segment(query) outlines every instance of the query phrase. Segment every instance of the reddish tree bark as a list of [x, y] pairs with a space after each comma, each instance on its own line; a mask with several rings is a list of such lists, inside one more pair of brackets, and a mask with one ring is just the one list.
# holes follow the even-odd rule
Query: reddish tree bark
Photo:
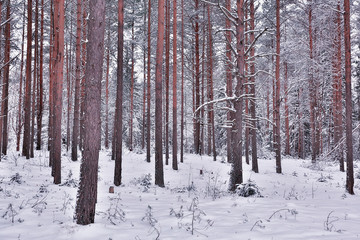
[[164, 23], [165, 19], [164, 12], [164, 0], [158, 0], [158, 25], [157, 40], [156, 57], [155, 80], [156, 87], [155, 88], [156, 95], [155, 104], [155, 184], [160, 187], [164, 187], [163, 159], [162, 154], [162, 93], [162, 67], [163, 59], [164, 37]]
[[95, 214], [95, 208], [97, 200], [98, 166], [99, 153], [101, 141], [101, 121], [100, 117], [101, 111], [101, 89], [102, 71], [104, 51], [105, 14], [105, 0], [92, 0], [89, 5], [89, 21], [88, 25], [89, 29], [87, 56], [87, 61], [85, 73], [87, 83], [85, 87], [85, 106], [84, 125], [86, 129], [84, 133], [83, 145], [84, 149], [83, 154], [83, 160], [81, 166], [80, 184], [76, 208], [76, 219], [78, 224], [86, 225], [94, 222]]
[[165, 164], [168, 165], [169, 163], [169, 104], [169, 93], [170, 71], [170, 0], [165, 0], [165, 7], [166, 11], [165, 18]]
[[54, 12], [55, 34], [54, 42], [56, 51], [55, 59], [55, 63], [54, 67], [55, 71], [53, 99], [54, 106], [53, 119], [53, 139], [52, 143], [51, 148], [53, 159], [54, 181], [55, 184], [61, 184], [61, 145], [62, 137], [61, 131], [62, 109], [62, 99], [63, 77], [64, 55], [64, 0], [55, 0], [54, 5]]
[[[226, 92], [227, 96], [232, 96], [233, 92], [232, 91], [232, 59], [231, 48], [232, 36], [230, 31], [226, 31], [225, 33], [226, 43]], [[233, 134], [232, 132], [232, 128], [228, 127], [230, 128], [227, 128], [227, 158], [228, 162], [232, 162], [232, 138]], [[234, 114], [230, 111], [228, 111], [227, 116], [227, 120], [229, 125], [230, 124], [234, 118]], [[231, 26], [231, 22], [229, 18], [225, 18], [225, 28], [230, 30]], [[226, 7], [227, 11], [231, 11], [231, 0], [226, 0]], [[228, 108], [232, 107], [232, 103], [228, 103]]]
[[[256, 101], [255, 76], [255, 64], [254, 60], [255, 56], [255, 49], [253, 46], [250, 52], [250, 75], [251, 73], [250, 82], [250, 104], [251, 124], [251, 128], [250, 132], [251, 136], [252, 164], [252, 171], [256, 172], [257, 173], [259, 172], [258, 168], [257, 145], [257, 131], [256, 108]], [[250, 34], [250, 41], [252, 44], [255, 40], [255, 32], [254, 34], [255, 26], [255, 13], [254, 0], [250, 0], [250, 28], [252, 31]]]
[[345, 92], [346, 120], [346, 142], [347, 150], [346, 154], [347, 168], [346, 185], [346, 189], [348, 193], [353, 195], [354, 193], [353, 187], [354, 187], [353, 159], [353, 155], [352, 132], [352, 105], [351, 82], [351, 40], [350, 42], [351, 37], [350, 18], [350, 0], [344, 0], [344, 39], [345, 45], [344, 43], [345, 49]]
[[280, 127], [280, 0], [276, 0], [276, 54], [276, 67], [275, 72], [276, 84], [275, 101], [276, 105], [274, 113], [275, 113], [275, 142], [276, 146], [275, 150], [276, 156], [276, 170], [277, 174], [282, 172], [281, 161], [281, 148]]
[[178, 170], [177, 149], [177, 1], [173, 0], [173, 136], [172, 147], [173, 145], [172, 154], [173, 155], [172, 162], [172, 167], [174, 170]]
[[242, 162], [242, 157], [243, 117], [243, 96], [245, 72], [245, 49], [244, 34], [245, 30], [244, 23], [244, 0], [237, 0], [237, 22], [236, 29], [237, 51], [237, 71], [236, 75], [237, 81], [235, 89], [235, 95], [237, 98], [234, 102], [234, 107], [236, 111], [234, 120], [233, 131], [235, 131], [234, 137], [232, 140], [233, 152], [232, 165], [230, 175], [230, 182], [229, 191], [236, 191], [237, 185], [243, 183]]
[[6, 14], [6, 18], [7, 22], [5, 28], [5, 49], [4, 58], [5, 64], [3, 80], [2, 104], [2, 121], [3, 125], [2, 140], [2, 153], [3, 155], [7, 155], [8, 138], [8, 105], [9, 87], [9, 83], [10, 61], [10, 30], [11, 23], [10, 14], [10, 0], [7, 1]]
[[114, 123], [115, 139], [113, 147], [115, 149], [114, 154], [115, 152], [115, 164], [114, 183], [117, 187], [121, 184], [122, 172], [122, 126], [123, 122], [122, 121], [123, 109], [122, 105], [123, 99], [123, 54], [124, 46], [123, 48], [124, 38], [124, 4], [123, 0], [118, 0], [118, 41], [117, 64], [117, 92], [116, 101], [115, 118]]
[[147, 124], [146, 123], [147, 129], [146, 144], [147, 148], [146, 153], [146, 158], [147, 162], [150, 162], [151, 154], [151, 147], [150, 143], [151, 139], [151, 0], [149, 0], [148, 5], [148, 25], [147, 46], [147, 120], [146, 118]]
[[[199, 17], [197, 13], [194, 18], [195, 24], [195, 29], [194, 27], [195, 35], [195, 87], [194, 85], [195, 90], [194, 95], [195, 93], [195, 111], [200, 105], [200, 44], [199, 37], [200, 33], [199, 26]], [[200, 113], [199, 111], [195, 112], [194, 110], [195, 115], [194, 132], [194, 150], [195, 154], [199, 154], [200, 152], [200, 121], [201, 123], [200, 117]], [[199, 11], [199, 0], [194, 0], [195, 2], [195, 11]]]
[[31, 117], [30, 119], [31, 109], [31, 60], [32, 52], [31, 54], [32, 44], [32, 0], [28, 0], [28, 6], [27, 10], [28, 14], [27, 19], [28, 19], [27, 26], [27, 42], [26, 65], [26, 77], [25, 88], [24, 111], [24, 125], [23, 144], [22, 155], [27, 157], [25, 158], [29, 159], [30, 157], [30, 129], [30, 123]]

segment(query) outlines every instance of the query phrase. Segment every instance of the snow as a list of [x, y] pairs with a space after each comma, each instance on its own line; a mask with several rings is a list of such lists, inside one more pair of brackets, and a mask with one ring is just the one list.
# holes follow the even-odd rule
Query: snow
[[[48, 152], [39, 151], [34, 159], [27, 160], [12, 152], [0, 162], [0, 239], [35, 239], [39, 240], [86, 239], [132, 239], [136, 240], [155, 239], [181, 239], [308, 239], [360, 239], [360, 196], [345, 194], [345, 173], [338, 172], [338, 165], [331, 162], [321, 162], [314, 167], [309, 160], [291, 159], [282, 159], [283, 174], [275, 174], [275, 160], [259, 159], [260, 174], [251, 172], [251, 167], [244, 163], [244, 182], [250, 180], [258, 186], [262, 197], [242, 197], [227, 192], [230, 167], [229, 163], [213, 162], [210, 156], [185, 155], [184, 163], [179, 164], [180, 171], [173, 171], [170, 166], [165, 166], [165, 188], [154, 187], [154, 162], [149, 163], [145, 162], [145, 155], [126, 152], [123, 158], [123, 185], [115, 188], [115, 193], [109, 193], [109, 188], [112, 184], [114, 164], [110, 159], [110, 153], [105, 151], [100, 152], [99, 170], [98, 195], [95, 223], [87, 226], [78, 226], [73, 219], [76, 199], [80, 162], [72, 162], [68, 155], [63, 154], [62, 165], [62, 186], [53, 185], [48, 164]], [[360, 179], [355, 179], [356, 192], [360, 192]], [[355, 168], [355, 172], [359, 173], [359, 168]]]

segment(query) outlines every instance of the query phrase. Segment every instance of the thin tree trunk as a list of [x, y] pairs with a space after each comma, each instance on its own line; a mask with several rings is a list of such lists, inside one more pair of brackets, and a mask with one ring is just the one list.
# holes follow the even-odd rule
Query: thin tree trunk
[[[212, 33], [211, 14], [211, 10], [209, 4], [207, 7], [208, 29], [209, 38], [208, 39], [208, 51], [209, 49], [208, 56], [209, 61], [208, 68], [208, 98], [209, 102], [214, 100], [213, 87], [213, 40]], [[208, 143], [211, 147], [208, 148], [208, 154], [214, 153], [213, 154], [213, 160], [216, 161], [215, 135], [214, 113], [214, 108], [213, 104], [209, 104], [208, 121], [208, 132], [209, 138]]]
[[147, 46], [147, 121], [147, 128], [146, 145], [147, 143], [146, 149], [147, 147], [146, 154], [146, 158], [147, 162], [150, 162], [151, 158], [151, 148], [150, 150], [151, 144], [150, 145], [151, 135], [151, 6], [151, 0], [149, 0], [148, 5], [148, 19]]
[[70, 72], [71, 74], [70, 64], [71, 60], [70, 59], [70, 55], [68, 47], [68, 44], [66, 44], [66, 71], [67, 89], [67, 123], [66, 130], [66, 151], [69, 151], [70, 139], [71, 135], [70, 128], [70, 124], [71, 106], [71, 100], [72, 94], [71, 95], [72, 88], [71, 79]]
[[284, 89], [285, 95], [284, 99], [285, 115], [285, 155], [290, 155], [290, 140], [289, 121], [289, 114], [288, 95], [288, 66], [286, 60], [284, 63]]
[[[134, 52], [135, 42], [134, 44], [135, 39], [134, 28], [135, 22], [135, 18], [133, 18], [133, 20], [131, 24], [132, 39], [131, 46], [131, 73], [130, 92], [130, 111], [129, 130], [129, 150], [132, 151], [133, 149], [133, 122], [134, 102], [134, 71], [135, 63]], [[134, 15], [135, 10], [134, 7], [134, 3], [133, 1], [132, 11], [132, 15]]]
[[31, 65], [32, 33], [32, 0], [28, 0], [28, 6], [27, 10], [28, 14], [27, 19], [28, 17], [27, 28], [27, 42], [26, 65], [26, 76], [25, 89], [24, 112], [24, 126], [23, 143], [22, 156], [26, 156], [26, 160], [30, 158], [30, 125], [31, 103]]
[[[54, 18], [53, 5], [53, 1], [51, 1], [50, 12], [50, 32], [49, 43], [50, 47], [49, 52], [49, 108], [48, 129], [48, 151], [52, 150], [51, 149], [52, 137], [52, 123], [53, 117], [52, 119], [53, 111], [53, 78], [54, 72], [53, 74], [54, 68]], [[52, 166], [52, 156], [50, 151], [49, 162], [49, 166]]]
[[177, 149], [177, 1], [173, 0], [173, 143], [172, 147], [173, 145], [172, 153], [173, 157], [172, 160], [172, 167], [174, 170], [178, 170]]
[[298, 145], [298, 156], [303, 159], [304, 157], [304, 137], [303, 120], [303, 113], [302, 106], [301, 102], [303, 98], [302, 94], [303, 90], [301, 86], [299, 89], [298, 97], [299, 107], [298, 122], [299, 120], [299, 128]]
[[80, 126], [80, 91], [81, 85], [80, 87], [81, 79], [81, 6], [82, 2], [81, 0], [77, 0], [77, 19], [76, 42], [75, 51], [76, 53], [75, 58], [76, 64], [75, 77], [74, 110], [73, 128], [72, 143], [72, 151], [71, 155], [72, 161], [77, 161], [78, 157], [78, 145]]
[[[336, 14], [335, 24], [337, 29], [336, 34], [334, 40], [334, 48], [335, 52], [333, 62], [333, 67], [334, 89], [333, 96], [334, 102], [333, 106], [334, 124], [334, 146], [336, 146], [341, 140], [343, 136], [342, 101], [343, 101], [342, 96], [342, 75], [341, 62], [342, 64], [341, 55], [341, 13], [340, 2], [338, 2], [337, 8], [338, 12]], [[336, 152], [335, 160], [339, 161], [340, 167], [340, 171], [345, 172], [344, 163], [343, 148], [342, 144]]]
[[162, 68], [163, 58], [164, 36], [164, 19], [165, 21], [164, 12], [164, 0], [158, 0], [158, 22], [157, 43], [156, 56], [155, 81], [156, 85], [155, 114], [155, 184], [160, 187], [164, 187], [164, 174], [163, 170], [162, 143]]
[[[19, 80], [20, 84], [19, 89], [18, 111], [17, 126], [17, 130], [16, 147], [16, 151], [20, 151], [20, 137], [23, 123], [22, 112], [23, 112], [22, 108], [22, 104], [23, 94], [22, 95], [23, 87], [23, 66], [24, 48], [25, 28], [25, 0], [24, 3], [24, 11], [23, 18], [22, 33], [21, 52], [20, 74], [20, 78]], [[0, 8], [1, 10], [1, 5]]]
[[83, 160], [81, 166], [80, 184], [76, 208], [76, 214], [77, 224], [86, 225], [94, 222], [95, 214], [95, 208], [97, 200], [98, 166], [99, 153], [101, 142], [101, 86], [104, 49], [105, 17], [105, 0], [91, 0], [89, 8], [89, 37], [87, 55], [88, 53], [85, 73], [87, 81], [85, 89], [86, 92], [85, 97], [84, 125], [86, 129], [84, 133], [83, 145], [84, 149], [83, 154]]
[[[205, 88], [207, 88], [207, 84], [205, 81], [205, 74], [206, 76], [205, 68], [205, 64], [207, 64], [206, 69], [207, 67], [208, 69], [208, 63], [206, 63], [205, 59], [206, 45], [206, 29], [204, 26], [202, 29], [203, 38], [202, 45], [201, 66], [201, 97], [200, 104], [198, 105], [203, 105], [205, 101]], [[205, 129], [205, 108], [201, 108], [200, 111], [200, 120], [201, 118], [200, 125], [200, 155], [205, 154], [205, 149], [204, 145], [205, 145], [204, 141]], [[203, 7], [203, 19], [207, 18], [206, 17], [206, 9], [204, 4]], [[212, 147], [211, 146], [211, 139], [208, 143], [208, 146]]]
[[10, 0], [7, 1], [6, 16], [7, 22], [5, 28], [5, 59], [5, 63], [3, 83], [2, 105], [2, 119], [3, 123], [2, 144], [2, 153], [3, 155], [7, 155], [8, 138], [8, 105], [9, 87], [9, 83], [10, 61], [10, 37], [11, 37], [10, 33], [11, 29], [10, 28], [11, 24], [10, 17]]
[[183, 162], [184, 158], [184, 0], [181, 0], [181, 115], [180, 144], [180, 162]]
[[[144, 149], [145, 147], [145, 140], [146, 120], [146, 73], [146, 46], [144, 42], [143, 49], [143, 105], [142, 121], [141, 140], [141, 148]], [[146, 22], [147, 12], [146, 7], [147, 9], [146, 2], [148, 0], [144, 0], [144, 38], [145, 40], [147, 35], [146, 28]]]
[[276, 84], [275, 101], [276, 105], [275, 112], [275, 130], [276, 128], [275, 135], [275, 141], [276, 147], [275, 151], [276, 155], [276, 170], [277, 174], [282, 172], [281, 161], [281, 148], [280, 127], [280, 0], [276, 0], [276, 67], [275, 72]]
[[81, 151], [83, 150], [82, 143], [84, 131], [84, 108], [85, 88], [86, 80], [84, 72], [85, 72], [85, 68], [87, 59], [87, 44], [86, 46], [87, 40], [87, 20], [88, 22], [87, 15], [88, 14], [87, 9], [88, 2], [87, 0], [83, 0], [83, 7], [82, 28], [82, 40], [81, 49], [82, 59], [81, 58], [82, 65], [82, 73], [83, 71], [80, 87], [80, 112], [79, 119], [80, 123], [79, 124], [80, 128], [79, 137], [79, 147]]
[[[195, 93], [195, 111], [200, 105], [200, 50], [199, 37], [200, 33], [199, 26], [199, 18], [197, 13], [195, 16], [195, 30], [194, 28], [195, 34], [195, 90], [194, 95]], [[194, 135], [194, 150], [195, 154], [199, 154], [200, 152], [200, 124], [201, 120], [200, 117], [200, 113], [198, 110], [195, 114]], [[195, 0], [195, 11], [199, 11], [199, 0]]]
[[[245, 152], [244, 150], [245, 156], [245, 161], [248, 166], [250, 163], [249, 152], [250, 142], [249, 144], [250, 138], [249, 136], [250, 132], [250, 128], [249, 130], [250, 125], [249, 118], [249, 80], [251, 80], [247, 77], [244, 78], [245, 84], [244, 86], [245, 90], [245, 136], [244, 140], [245, 144]], [[247, 76], [249, 72], [248, 59], [248, 55], [246, 55], [245, 58], [245, 73]], [[248, 4], [245, 4], [245, 19], [248, 19], [248, 10], [249, 12]], [[245, 36], [245, 42], [246, 46], [250, 46], [249, 45], [249, 41], [247, 33]], [[249, 27], [248, 29], [249, 22], [247, 20], [245, 23], [245, 32], [248, 32]], [[247, 51], [247, 47], [246, 48]]]
[[42, 145], [42, 128], [43, 108], [43, 57], [43, 53], [44, 45], [43, 47], [44, 37], [44, 0], [41, 0], [41, 9], [40, 30], [40, 41], [39, 72], [39, 80], [38, 84], [39, 88], [38, 91], [39, 100], [38, 98], [37, 127], [37, 141], [36, 150], [40, 150]]
[[169, 93], [170, 71], [170, 0], [165, 0], [166, 15], [165, 16], [165, 164], [168, 165], [169, 163]]
[[106, 73], [105, 92], [105, 148], [108, 149], [109, 147], [109, 77], [110, 57], [110, 20], [108, 26], [109, 27], [108, 31], [107, 40], [106, 59]]
[[346, 116], [346, 140], [347, 152], [346, 154], [347, 166], [346, 189], [348, 193], [353, 195], [354, 193], [353, 187], [354, 187], [353, 159], [353, 155], [352, 132], [352, 105], [351, 82], [351, 45], [350, 38], [351, 40], [350, 15], [350, 0], [344, 0], [344, 39], [345, 45], [344, 43], [345, 49], [345, 94]]
[[[230, 31], [226, 31], [225, 33], [226, 43], [226, 90], [227, 96], [232, 96], [232, 59], [231, 48], [232, 36]], [[228, 162], [232, 162], [232, 135], [233, 137], [232, 128], [230, 127], [228, 128], [227, 129], [227, 160]], [[228, 111], [227, 116], [227, 120], [229, 125], [230, 124], [234, 118], [234, 114], [230, 111]], [[225, 18], [225, 28], [230, 30], [231, 26], [231, 22], [229, 18]], [[226, 9], [231, 12], [231, 0], [226, 0]], [[228, 108], [232, 107], [232, 103], [228, 103]]]
[[313, 73], [314, 69], [313, 56], [313, 41], [312, 20], [312, 0], [310, 0], [309, 3], [309, 39], [310, 61], [309, 78], [310, 100], [310, 119], [311, 135], [312, 157], [312, 163], [316, 163], [317, 151], [318, 151], [316, 141], [316, 122], [315, 108], [317, 104], [316, 103], [316, 88], [314, 88], [315, 84]]
[[123, 54], [124, 46], [123, 48], [124, 40], [124, 4], [123, 0], [118, 0], [118, 41], [117, 64], [117, 89], [116, 104], [114, 125], [115, 137], [113, 148], [115, 149], [115, 165], [114, 183], [117, 187], [121, 184], [122, 172], [122, 125], [123, 109], [122, 105], [123, 101]]
[[[255, 76], [254, 78], [255, 72], [255, 48], [253, 47], [250, 51], [250, 75], [251, 73], [250, 82], [250, 102], [251, 124], [251, 128], [250, 132], [251, 136], [251, 140], [252, 148], [251, 146], [252, 162], [252, 170], [256, 173], [260, 172], [259, 171], [258, 167], [257, 146], [257, 131], [256, 108], [256, 101], [255, 80]], [[250, 41], [252, 44], [255, 40], [255, 32], [254, 34], [255, 26], [255, 13], [254, 0], [250, 0], [250, 29], [253, 30], [250, 34]]]

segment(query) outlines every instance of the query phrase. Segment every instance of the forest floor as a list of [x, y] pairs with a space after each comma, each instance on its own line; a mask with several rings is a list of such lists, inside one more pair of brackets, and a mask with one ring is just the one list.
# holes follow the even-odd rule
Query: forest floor
[[[0, 162], [0, 239], [59, 240], [63, 239], [88, 240], [201, 239], [262, 239], [327, 239], [360, 239], [360, 163], [356, 162], [355, 195], [346, 194], [344, 188], [346, 174], [338, 171], [338, 165], [331, 162], [321, 162], [313, 166], [309, 160], [283, 158], [283, 174], [275, 174], [275, 160], [259, 159], [260, 174], [253, 173], [248, 165], [244, 164], [244, 184], [237, 194], [227, 193], [230, 165], [221, 161], [213, 162], [210, 156], [185, 155], [184, 163], [179, 164], [179, 171], [173, 171], [170, 165], [165, 167], [165, 188], [154, 187], [154, 162], [146, 163], [144, 154], [125, 153], [123, 159], [123, 185], [115, 188], [115, 193], [109, 193], [109, 188], [112, 184], [114, 164], [110, 159], [109, 152], [104, 151], [100, 152], [98, 195], [95, 223], [87, 226], [78, 226], [73, 219], [79, 176], [80, 162], [72, 162], [69, 156], [63, 154], [62, 165], [62, 185], [53, 185], [48, 164], [48, 152], [40, 151], [34, 159], [27, 160], [12, 152]], [[256, 193], [248, 197], [240, 196], [249, 193]]]

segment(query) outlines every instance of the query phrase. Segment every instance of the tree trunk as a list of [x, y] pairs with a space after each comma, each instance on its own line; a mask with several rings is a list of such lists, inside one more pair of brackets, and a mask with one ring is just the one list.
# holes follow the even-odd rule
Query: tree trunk
[[99, 152], [101, 143], [101, 89], [102, 71], [104, 51], [105, 14], [105, 0], [94, 0], [90, 1], [89, 12], [89, 20], [88, 24], [89, 30], [87, 49], [87, 61], [85, 75], [87, 83], [85, 87], [85, 106], [84, 125], [85, 127], [83, 143], [83, 160], [81, 166], [80, 184], [76, 208], [76, 214], [77, 224], [86, 225], [94, 222], [95, 214], [95, 207], [97, 199], [98, 167]]
[[[22, 105], [23, 93], [22, 95], [23, 87], [23, 66], [24, 48], [25, 28], [25, 0], [24, 3], [24, 11], [23, 18], [22, 33], [21, 52], [20, 74], [20, 78], [19, 80], [20, 84], [19, 89], [18, 110], [17, 127], [16, 147], [16, 151], [20, 151], [20, 141], [22, 126], [23, 125], [22, 118]], [[1, 5], [0, 8], [1, 10]]]
[[[334, 47], [333, 70], [334, 87], [333, 94], [333, 99], [334, 131], [334, 146], [337, 146], [340, 142], [343, 136], [342, 101], [343, 101], [342, 96], [342, 75], [341, 62], [342, 64], [341, 55], [341, 12], [340, 3], [338, 3], [337, 8], [338, 12], [336, 14], [335, 24], [337, 31], [334, 40]], [[340, 171], [345, 172], [344, 163], [343, 148], [342, 143], [339, 149], [335, 153], [335, 160], [340, 162]]]
[[52, 133], [52, 123], [53, 117], [52, 119], [53, 111], [53, 78], [54, 72], [53, 74], [54, 68], [54, 22], [53, 1], [51, 1], [50, 12], [50, 22], [49, 45], [49, 108], [48, 129], [48, 151], [50, 151], [49, 160], [49, 166], [52, 166], [52, 157], [51, 153]]
[[32, 39], [32, 0], [28, 0], [28, 6], [27, 10], [28, 14], [27, 19], [28, 19], [27, 26], [27, 42], [26, 65], [26, 76], [25, 89], [24, 112], [24, 126], [23, 143], [22, 156], [26, 156], [26, 160], [30, 158], [30, 125], [31, 103], [31, 73]]
[[275, 138], [276, 150], [275, 148], [276, 156], [276, 170], [277, 174], [282, 172], [281, 163], [281, 148], [280, 127], [280, 74], [280, 0], [276, 0], [276, 54], [277, 52], [276, 59], [276, 69], [275, 74], [276, 82], [275, 103], [276, 103], [275, 114]]
[[164, 12], [164, 0], [158, 0], [158, 22], [157, 43], [156, 56], [155, 81], [156, 85], [155, 114], [155, 184], [160, 187], [164, 187], [163, 159], [162, 154], [162, 93], [162, 68], [163, 58], [164, 36], [164, 19], [165, 21]]
[[72, 89], [71, 77], [70, 74], [71, 74], [70, 63], [71, 62], [70, 55], [68, 47], [68, 44], [66, 44], [66, 72], [67, 90], [67, 119], [66, 124], [67, 122], [66, 129], [66, 151], [69, 151], [69, 147], [71, 134], [70, 129], [70, 124], [71, 106], [71, 101], [72, 93], [71, 95]]
[[303, 90], [300, 86], [298, 95], [299, 109], [298, 118], [299, 124], [298, 149], [298, 154], [299, 158], [304, 158], [304, 140], [303, 117], [303, 112], [302, 105], [301, 103], [303, 98], [302, 94]]
[[[143, 99], [142, 120], [141, 139], [141, 149], [144, 149], [145, 147], [145, 140], [146, 120], [146, 78], [147, 74], [146, 69], [146, 46], [144, 42], [143, 49]], [[144, 40], [146, 39], [147, 35], [146, 29], [147, 11], [146, 0], [144, 0], [144, 23], [143, 21], [144, 27], [143, 31], [144, 35]]]
[[80, 110], [79, 119], [80, 123], [79, 124], [80, 128], [79, 137], [79, 148], [81, 151], [83, 150], [82, 143], [84, 132], [84, 110], [85, 86], [86, 82], [85, 73], [85, 69], [87, 58], [86, 59], [87, 53], [87, 23], [88, 19], [87, 16], [88, 12], [87, 10], [88, 2], [87, 0], [83, 0], [83, 7], [82, 28], [82, 41], [81, 48], [82, 60], [81, 58], [82, 66], [82, 76], [80, 87]]
[[312, 157], [312, 163], [316, 162], [317, 153], [318, 151], [316, 142], [316, 116], [315, 109], [317, 104], [316, 101], [316, 91], [314, 78], [313, 73], [314, 69], [313, 56], [313, 41], [312, 20], [312, 0], [310, 0], [309, 3], [309, 41], [310, 59], [309, 80], [310, 102], [310, 119], [311, 135]]
[[2, 144], [2, 153], [3, 155], [7, 155], [8, 138], [8, 106], [9, 86], [9, 82], [10, 60], [10, 36], [11, 38], [10, 31], [11, 22], [10, 15], [10, 0], [7, 1], [6, 16], [7, 22], [5, 28], [5, 59], [5, 63], [3, 83], [2, 105], [2, 119], [3, 123]]
[[184, 0], [181, 0], [181, 115], [180, 144], [180, 162], [183, 162], [184, 158]]
[[[131, 45], [131, 73], [130, 92], [130, 108], [129, 127], [129, 150], [132, 151], [133, 149], [133, 122], [134, 102], [134, 71], [135, 63], [134, 50], [135, 44], [134, 46], [135, 39], [134, 28], [135, 20], [133, 17], [133, 20], [131, 24], [131, 36], [132, 40]], [[132, 15], [134, 15], [135, 10], [134, 7], [134, 3], [133, 1], [132, 11]]]
[[114, 125], [114, 129], [115, 139], [113, 147], [115, 150], [115, 166], [114, 183], [117, 187], [121, 184], [122, 172], [122, 127], [123, 123], [122, 121], [123, 109], [122, 105], [123, 101], [123, 55], [124, 45], [123, 47], [124, 41], [124, 4], [123, 0], [118, 0], [118, 41], [117, 64], [117, 89], [116, 104]]
[[[195, 16], [195, 30], [194, 28], [195, 34], [195, 87], [195, 93], [194, 91], [195, 97], [195, 111], [200, 105], [200, 44], [199, 37], [200, 33], [199, 26], [199, 18], [197, 13]], [[200, 113], [198, 110], [195, 114], [194, 135], [194, 150], [195, 154], [199, 154], [200, 152]], [[195, 11], [199, 11], [199, 0], [195, 0]]]
[[[230, 31], [226, 31], [225, 33], [226, 43], [226, 90], [227, 96], [232, 96], [232, 59], [231, 48], [232, 36]], [[232, 128], [230, 127], [228, 128], [227, 129], [227, 158], [228, 162], [232, 162], [232, 135], [233, 137]], [[228, 124], [232, 124], [232, 120], [234, 120], [234, 114], [230, 111], [229, 110], [227, 114], [227, 118]], [[225, 26], [226, 30], [231, 28], [231, 23], [230, 19], [226, 18], [225, 22]], [[231, 12], [231, 0], [226, 0], [226, 9]], [[228, 103], [228, 108], [232, 107], [232, 103]]]
[[54, 106], [53, 119], [53, 139], [51, 147], [53, 152], [54, 182], [56, 184], [61, 184], [61, 148], [62, 134], [61, 135], [62, 102], [63, 74], [64, 58], [64, 0], [55, 0], [54, 5], [54, 13], [55, 33], [55, 37], [54, 41], [56, 50], [55, 63], [54, 67], [55, 71], [53, 99]]
[[147, 128], [146, 137], [146, 158], [147, 162], [151, 162], [151, 143], [150, 145], [151, 137], [151, 6], [151, 0], [149, 0], [148, 5], [148, 20], [147, 24], [148, 28], [147, 37], [147, 114], [146, 118], [147, 124], [146, 123]]
[[[256, 100], [255, 77], [255, 58], [255, 47], [253, 47], [250, 51], [250, 75], [251, 73], [250, 81], [250, 104], [251, 124], [251, 128], [250, 132], [251, 136], [251, 142], [252, 148], [251, 146], [252, 162], [252, 169], [255, 173], [259, 172], [258, 168], [257, 145], [257, 131], [256, 108]], [[250, 41], [252, 44], [255, 40], [255, 32], [254, 34], [255, 26], [255, 13], [254, 0], [250, 0], [250, 29], [253, 30], [250, 34]]]
[[245, 74], [244, 70], [245, 64], [245, 51], [244, 34], [245, 30], [244, 25], [244, 0], [237, 0], [237, 24], [236, 28], [237, 52], [237, 71], [236, 75], [237, 79], [237, 83], [235, 89], [235, 95], [237, 98], [234, 102], [234, 107], [236, 111], [234, 120], [233, 131], [235, 132], [232, 144], [233, 148], [233, 154], [232, 165], [230, 175], [230, 182], [229, 191], [236, 191], [237, 185], [243, 183], [242, 163], [242, 159], [243, 123], [243, 92]]
[[[209, 36], [208, 41], [208, 51], [209, 49], [208, 56], [209, 63], [208, 66], [208, 101], [213, 101], [214, 99], [213, 88], [213, 42], [212, 33], [211, 14], [211, 10], [209, 5], [207, 6], [208, 28], [208, 32]], [[216, 155], [215, 138], [215, 134], [214, 113], [214, 108], [213, 104], [209, 104], [208, 119], [208, 132], [209, 138], [208, 143], [210, 146], [208, 149], [208, 154], [211, 154], [211, 149], [213, 156], [213, 160], [216, 161]]]
[[110, 57], [110, 20], [108, 26], [109, 27], [108, 31], [107, 40], [106, 59], [106, 73], [105, 92], [105, 142], [104, 140], [105, 148], [108, 149], [109, 147], [109, 77]]
[[73, 128], [72, 143], [72, 151], [71, 155], [72, 161], [77, 161], [78, 157], [78, 145], [80, 126], [80, 96], [81, 68], [81, 6], [82, 2], [81, 0], [77, 0], [77, 19], [76, 42], [75, 51], [76, 53], [75, 58], [76, 64], [75, 77], [74, 110]]
[[285, 95], [284, 99], [285, 117], [285, 155], [290, 155], [290, 139], [289, 120], [289, 114], [288, 95], [288, 66], [286, 60], [284, 63], [284, 91]]
[[170, 70], [170, 0], [165, 0], [165, 7], [166, 11], [165, 20], [165, 164], [168, 165], [169, 163], [169, 92]]
[[[245, 131], [245, 136], [244, 140], [245, 144], [245, 152], [244, 150], [245, 156], [245, 161], [248, 166], [250, 164], [249, 153], [249, 149], [250, 145], [249, 140], [250, 142], [250, 136], [249, 138], [250, 131], [249, 126], [250, 128], [249, 117], [249, 89], [250, 79], [247, 77], [244, 78], [245, 98], [245, 127], [244, 125]], [[249, 68], [248, 64], [249, 60], [247, 54], [245, 57], [245, 73], [247, 76], [249, 72]], [[248, 13], [249, 9], [246, 3], [244, 11], [245, 15], [245, 19], [248, 19]], [[249, 41], [248, 34], [245, 34], [245, 45], [249, 47]], [[245, 32], [248, 32], [249, 27], [248, 29], [249, 22], [247, 20], [245, 23]], [[247, 50], [247, 47], [244, 49]]]
[[344, 43], [345, 49], [345, 94], [346, 116], [346, 140], [347, 152], [346, 154], [347, 166], [346, 189], [348, 193], [353, 195], [354, 193], [353, 187], [354, 187], [353, 159], [353, 155], [352, 132], [352, 105], [351, 82], [351, 45], [350, 38], [351, 40], [350, 15], [350, 0], [344, 0], [344, 39], [345, 45]]
[[173, 0], [173, 143], [172, 147], [173, 145], [172, 153], [173, 157], [172, 160], [172, 167], [174, 170], [178, 170], [177, 149], [177, 1]]
[[38, 90], [39, 90], [38, 94], [38, 98], [37, 127], [37, 141], [36, 150], [40, 150], [42, 145], [42, 128], [43, 108], [43, 57], [43, 53], [44, 45], [43, 47], [44, 37], [44, 0], [41, 0], [41, 9], [40, 30], [40, 46], [39, 67], [39, 77]]

